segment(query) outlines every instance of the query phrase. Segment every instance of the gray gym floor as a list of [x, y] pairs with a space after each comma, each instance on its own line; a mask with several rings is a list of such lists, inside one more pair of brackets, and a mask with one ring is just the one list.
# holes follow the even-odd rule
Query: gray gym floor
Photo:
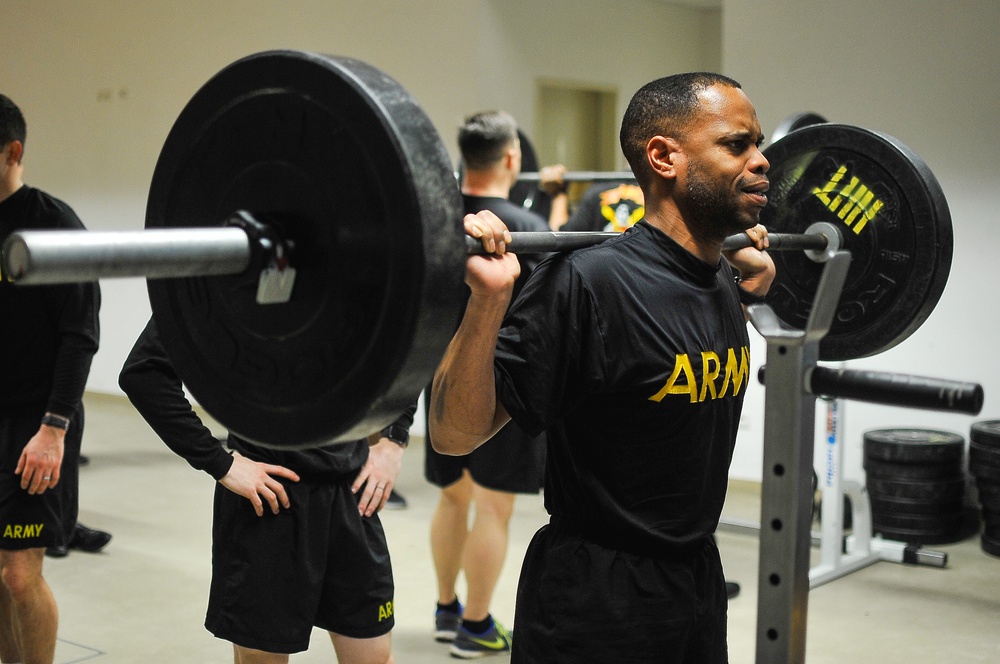
[[[101, 554], [73, 552], [65, 559], [46, 559], [45, 571], [61, 609], [57, 663], [200, 663], [232, 661], [231, 646], [212, 637], [202, 626], [210, 574], [210, 518], [213, 481], [170, 453], [123, 398], [88, 394], [84, 451], [92, 462], [81, 469], [80, 521], [86, 525], [112, 532], [114, 538]], [[1000, 663], [1000, 559], [983, 554], [977, 537], [957, 544], [930, 548], [949, 554], [945, 569], [881, 562], [811, 591], [808, 610], [807, 661], [811, 664], [876, 663]], [[432, 641], [431, 630], [436, 589], [428, 542], [428, 526], [437, 493], [422, 477], [422, 442], [418, 437], [408, 450], [398, 488], [409, 501], [408, 509], [382, 512], [395, 565], [397, 625], [393, 633], [396, 659], [400, 664], [419, 664], [450, 661], [446, 646]], [[758, 541], [752, 536], [720, 531], [718, 539], [729, 579], [740, 582], [743, 592], [729, 604], [730, 657], [733, 664], [754, 663]], [[534, 530], [546, 520], [540, 497], [520, 497], [512, 525], [508, 560], [493, 604], [497, 617], [511, 627], [519, 560]], [[733, 481], [725, 516], [756, 521], [760, 503], [756, 484]], [[333, 650], [325, 633], [315, 630], [309, 651], [291, 657], [293, 663], [334, 662]]]

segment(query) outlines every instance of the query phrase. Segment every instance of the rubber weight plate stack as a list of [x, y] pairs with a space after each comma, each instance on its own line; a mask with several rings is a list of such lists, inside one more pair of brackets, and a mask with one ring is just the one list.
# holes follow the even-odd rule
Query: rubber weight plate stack
[[1000, 420], [992, 420], [972, 423], [970, 433], [969, 456], [969, 471], [975, 478], [982, 513], [983, 527], [981, 538], [982, 549], [987, 553], [1000, 557]]
[[871, 501], [873, 530], [887, 538], [913, 544], [941, 544], [959, 541], [969, 536], [969, 519], [964, 505], [965, 483], [963, 468], [964, 439], [960, 435], [943, 431], [912, 429], [886, 429], [866, 432], [863, 437], [864, 457], [863, 463], [867, 476], [867, 488]]

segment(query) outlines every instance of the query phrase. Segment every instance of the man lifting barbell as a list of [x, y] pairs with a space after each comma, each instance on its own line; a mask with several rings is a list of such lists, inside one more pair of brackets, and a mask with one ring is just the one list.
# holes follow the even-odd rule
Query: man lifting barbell
[[[740, 301], [756, 301], [766, 293], [774, 276], [765, 230], [756, 223], [766, 198], [768, 161], [758, 150], [763, 138], [754, 108], [736, 81], [710, 73], [667, 77], [644, 86], [631, 100], [622, 124], [622, 148], [646, 195], [646, 221], [597, 247], [555, 257], [539, 266], [504, 319], [518, 260], [505, 251], [508, 237], [501, 221], [488, 213], [466, 217], [465, 229], [493, 255], [468, 259], [466, 279], [472, 291], [466, 314], [437, 371], [432, 396], [430, 431], [437, 450], [454, 455], [468, 453], [512, 418], [528, 432], [548, 432], [546, 500], [551, 522], [536, 534], [526, 555], [518, 590], [512, 662], [668, 661], [704, 664], [727, 662], [725, 585], [718, 551], [712, 540], [725, 497], [729, 467], [749, 370], [749, 338]], [[746, 230], [754, 246], [722, 254], [722, 242], [729, 234]]]

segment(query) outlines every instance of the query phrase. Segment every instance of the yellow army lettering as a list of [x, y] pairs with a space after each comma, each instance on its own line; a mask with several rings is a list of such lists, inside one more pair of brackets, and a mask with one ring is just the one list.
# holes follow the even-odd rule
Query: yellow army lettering
[[39, 523], [37, 524], [19, 524], [15, 525], [7, 524], [3, 533], [3, 537], [15, 539], [39, 537], [45, 524]]
[[667, 394], [688, 395], [691, 403], [702, 402], [706, 400], [738, 395], [749, 372], [749, 348], [744, 346], [739, 349], [739, 359], [737, 359], [736, 349], [728, 348], [722, 384], [717, 390], [718, 379], [723, 368], [718, 354], [713, 351], [705, 351], [701, 352], [702, 384], [699, 389], [691, 361], [688, 354], [678, 354], [671, 374], [662, 388], [648, 399], [659, 403]]
[[847, 172], [847, 165], [842, 165], [823, 188], [814, 187], [812, 193], [823, 202], [830, 211], [836, 213], [841, 220], [857, 234], [873, 219], [884, 206], [883, 201], [875, 198], [875, 193], [871, 190], [856, 177], [852, 176], [849, 181], [840, 188], [836, 189], [842, 182]]
[[380, 622], [389, 618], [393, 616], [393, 603], [394, 602], [390, 601], [385, 604], [379, 607], [379, 614], [378, 618], [379, 622]]

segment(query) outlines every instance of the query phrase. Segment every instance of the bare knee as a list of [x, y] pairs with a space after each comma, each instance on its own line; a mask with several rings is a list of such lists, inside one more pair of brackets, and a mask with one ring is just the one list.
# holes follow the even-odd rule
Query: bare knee
[[238, 646], [234, 644], [234, 664], [286, 664], [289, 660], [289, 654], [274, 653]]
[[42, 558], [44, 550], [40, 548], [37, 553], [33, 550], [10, 552], [4, 552], [2, 563], [0, 567], [0, 580], [12, 597], [16, 601], [30, 593], [42, 582]]
[[331, 632], [329, 632], [339, 662], [343, 664], [394, 664], [395, 660], [392, 651], [391, 632], [378, 637], [363, 639], [350, 638]]
[[473, 496], [476, 504], [477, 516], [491, 518], [503, 523], [508, 522], [512, 516], [516, 497], [516, 494], [488, 489], [479, 485], [475, 485]]

